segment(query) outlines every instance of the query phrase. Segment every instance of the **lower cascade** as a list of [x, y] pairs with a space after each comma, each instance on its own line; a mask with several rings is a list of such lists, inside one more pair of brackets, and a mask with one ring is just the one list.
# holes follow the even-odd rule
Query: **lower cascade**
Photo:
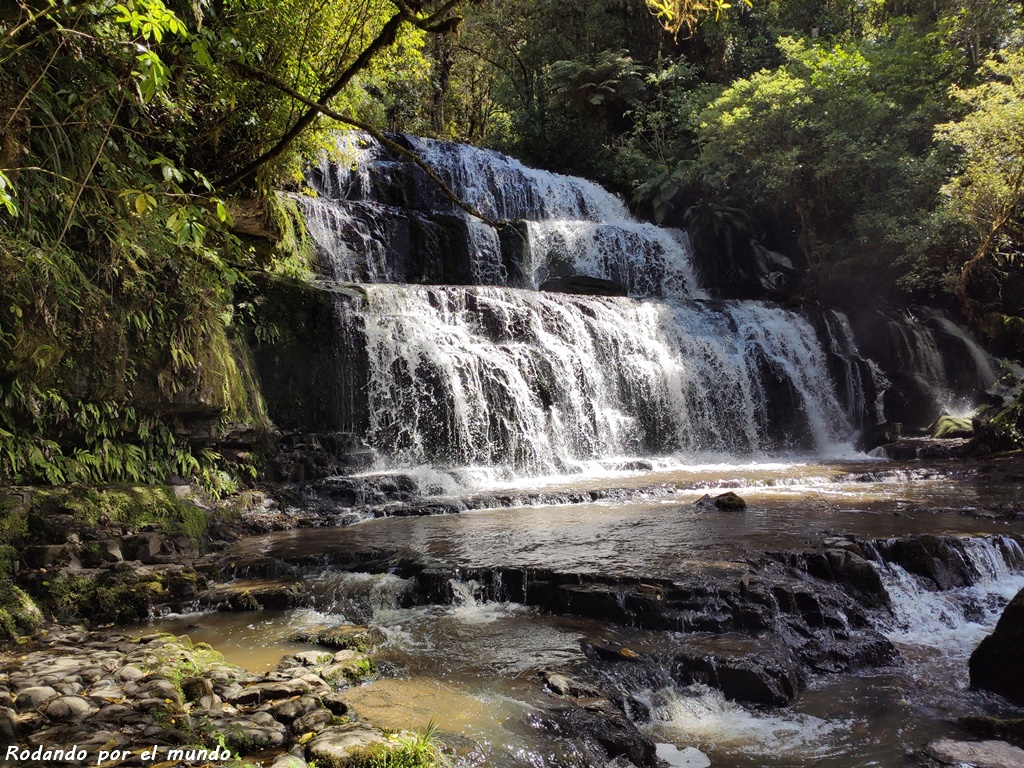
[[[933, 309], [895, 317], [871, 312], [852, 320], [838, 310], [784, 308], [768, 301], [709, 300], [715, 286], [701, 286], [685, 234], [636, 221], [613, 196], [590, 182], [527, 168], [497, 153], [454, 144], [399, 137], [428, 161], [462, 200], [507, 222], [500, 230], [457, 209], [419, 169], [369, 140], [346, 135], [339, 144], [356, 158], [356, 169], [326, 161], [307, 175], [316, 197], [299, 196], [327, 283], [358, 283], [335, 299], [335, 344], [342, 361], [334, 386], [346, 402], [341, 426], [372, 450], [377, 467], [499, 467], [511, 474], [563, 474], [595, 462], [653, 456], [755, 456], [788, 451], [832, 456], [847, 451], [856, 431], [890, 420], [927, 419], [922, 427], [958, 397], [968, 401], [995, 379], [992, 361], [957, 324]], [[560, 292], [581, 284], [606, 295], [576, 295]]]
[[685, 452], [744, 454], [780, 448], [824, 449], [847, 438], [852, 425], [830, 377], [825, 354], [810, 323], [797, 313], [753, 302], [710, 305], [700, 302], [584, 297], [492, 287], [433, 287], [371, 285], [361, 306], [341, 308], [344, 328], [354, 329], [365, 345], [367, 371], [365, 435], [368, 443], [384, 456], [401, 463], [510, 464], [522, 471], [538, 473], [565, 472], [576, 462], [599, 458]]

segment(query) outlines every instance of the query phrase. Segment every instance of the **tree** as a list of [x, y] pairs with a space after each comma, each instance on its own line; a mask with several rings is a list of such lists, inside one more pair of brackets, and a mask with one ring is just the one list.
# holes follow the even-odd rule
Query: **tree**
[[958, 286], [958, 293], [970, 317], [976, 321], [991, 313], [997, 317], [1018, 307], [1007, 307], [1002, 288], [1002, 273], [1021, 271], [1021, 248], [1024, 237], [1024, 51], [1008, 50], [986, 62], [982, 68], [983, 82], [971, 88], [953, 90], [955, 97], [969, 110], [961, 119], [939, 125], [936, 130], [936, 138], [953, 146], [960, 154], [960, 168], [943, 188], [946, 212], [966, 223], [974, 237], [974, 251], [963, 265]]

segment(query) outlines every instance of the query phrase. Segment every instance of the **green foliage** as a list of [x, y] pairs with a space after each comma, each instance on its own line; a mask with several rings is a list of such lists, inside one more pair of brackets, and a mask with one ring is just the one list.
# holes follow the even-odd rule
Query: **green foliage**
[[[42, 10], [22, 1], [0, 18], [0, 482], [156, 482], [175, 474], [196, 479], [214, 493], [227, 493], [247, 470], [188, 444], [189, 419], [218, 419], [212, 431], [240, 422], [265, 429], [269, 427], [236, 318], [235, 295], [256, 271], [302, 272], [301, 236], [292, 225], [282, 246], [266, 261], [234, 234], [228, 191], [251, 196], [294, 178], [302, 155], [325, 146], [329, 122], [305, 120], [306, 107], [244, 74], [243, 66], [258, 69], [339, 110], [394, 127], [403, 122], [409, 89], [425, 82], [429, 66], [422, 55], [425, 21], [387, 0], [310, 2], [189, 4], [159, 0], [87, 0], [77, 4], [56, 0]], [[219, 190], [216, 182], [234, 176], [243, 184]], [[384, 34], [391, 20], [403, 22]]]
[[849, 291], [849, 281], [869, 278], [874, 290], [892, 282], [898, 275], [897, 264], [921, 231], [922, 221], [935, 204], [944, 169], [940, 156], [929, 149], [930, 127], [953, 107], [943, 92], [963, 66], [955, 51], [942, 48], [938, 35], [922, 35], [895, 25], [887, 36], [847, 43], [813, 45], [793, 39], [779, 41], [788, 58], [785, 66], [737, 81], [701, 113], [698, 134], [701, 154], [693, 172], [698, 183], [727, 204], [750, 208], [760, 220], [775, 222], [768, 235], [778, 244], [802, 253], [821, 282], [844, 285], [837, 295]]

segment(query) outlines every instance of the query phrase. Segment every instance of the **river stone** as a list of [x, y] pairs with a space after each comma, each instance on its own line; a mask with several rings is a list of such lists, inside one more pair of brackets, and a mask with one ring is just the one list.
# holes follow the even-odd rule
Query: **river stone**
[[137, 694], [139, 698], [152, 698], [159, 699], [177, 706], [182, 704], [181, 696], [178, 690], [169, 680], [161, 678], [155, 678], [147, 681], [139, 687]]
[[87, 698], [80, 696], [61, 696], [57, 698], [52, 698], [44, 704], [40, 710], [48, 719], [58, 723], [80, 723], [96, 711]]
[[729, 491], [714, 498], [714, 503], [715, 507], [721, 510], [732, 511], [738, 511], [745, 510], [747, 506], [745, 500], [734, 492]]
[[640, 731], [625, 715], [606, 700], [600, 699], [585, 707], [573, 707], [550, 712], [541, 719], [541, 723], [554, 732], [568, 735], [573, 741], [584, 740], [595, 743], [612, 759], [624, 757], [637, 767], [654, 768], [662, 763], [657, 756], [654, 742]]
[[358, 680], [374, 672], [375, 668], [371, 658], [351, 650], [342, 650], [335, 654], [332, 663], [320, 672], [323, 679], [335, 685]]
[[204, 697], [213, 695], [213, 689], [212, 685], [208, 680], [198, 677], [193, 677], [185, 679], [181, 683], [181, 688], [186, 701], [195, 703], [199, 701]]
[[341, 716], [345, 715], [350, 709], [349, 703], [343, 694], [336, 692], [332, 692], [325, 695], [321, 698], [323, 705], [327, 707], [334, 715]]
[[927, 754], [940, 762], [948, 765], [967, 766], [974, 768], [1024, 768], [1024, 750], [1001, 741], [966, 742], [943, 739], [931, 742], [926, 749]]
[[317, 708], [296, 719], [292, 724], [292, 729], [294, 733], [300, 735], [306, 733], [319, 731], [329, 724], [334, 717], [331, 711], [325, 708]]
[[255, 716], [240, 717], [216, 718], [209, 720], [210, 727], [215, 731], [224, 735], [227, 747], [243, 755], [261, 751], [270, 747], [278, 747], [286, 742], [287, 732], [284, 726], [272, 721], [265, 724], [256, 721]]
[[985, 638], [971, 655], [969, 665], [971, 686], [991, 691], [1024, 706], [1024, 588], [1009, 603], [1002, 614], [992, 634]]
[[58, 693], [53, 687], [47, 686], [31, 686], [23, 689], [19, 692], [15, 701], [15, 705], [18, 711], [21, 712], [38, 708], [47, 701], [59, 697]]
[[295, 720], [312, 711], [320, 708], [321, 704], [319, 699], [312, 695], [307, 694], [294, 699], [282, 702], [272, 707], [270, 711], [276, 719], [286, 724], [290, 724]]
[[[332, 649], [345, 649], [363, 652], [372, 652], [378, 645], [383, 644], [386, 638], [383, 632], [377, 628], [348, 624], [343, 624], [330, 627], [320, 627], [301, 631], [292, 636], [293, 641], [319, 644]], [[299, 656], [305, 654], [295, 654]]]
[[602, 695], [600, 691], [577, 680], [561, 674], [552, 672], [546, 672], [542, 674], [546, 684], [555, 694], [577, 698], [586, 697], [601, 697]]
[[680, 682], [687, 685], [697, 683], [721, 690], [724, 696], [731, 700], [784, 707], [794, 700], [803, 683], [800, 664], [788, 648], [765, 643], [757, 638], [737, 635], [719, 635], [685, 642], [675, 658], [674, 674]]
[[316, 761], [320, 765], [330, 768], [334, 766], [344, 766], [353, 754], [379, 744], [387, 744], [387, 740], [379, 730], [365, 723], [356, 722], [327, 728], [311, 740], [307, 746], [307, 759]]
[[277, 757], [271, 765], [270, 768], [307, 768], [307, 762], [300, 757], [288, 754], [284, 754]]
[[293, 659], [305, 667], [319, 668], [328, 665], [333, 659], [333, 654], [329, 652], [319, 651], [307, 651], [295, 654], [282, 661], [281, 666], [284, 666], [289, 659]]
[[4, 707], [0, 707], [0, 744], [14, 744], [18, 729], [18, 722], [14, 711]]

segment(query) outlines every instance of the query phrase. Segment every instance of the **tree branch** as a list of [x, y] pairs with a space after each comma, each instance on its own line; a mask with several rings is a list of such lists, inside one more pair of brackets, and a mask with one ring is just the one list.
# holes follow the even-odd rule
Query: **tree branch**
[[[295, 96], [306, 104], [326, 105], [362, 70], [367, 66], [376, 54], [393, 43], [402, 24], [407, 22], [429, 33], [442, 33], [452, 31], [461, 21], [461, 17], [452, 17], [448, 15], [463, 0], [448, 0], [435, 13], [423, 18], [403, 0], [391, 0], [399, 11], [389, 19], [373, 41], [364, 49], [356, 59], [316, 100], [311, 102], [304, 97]], [[217, 182], [217, 187], [229, 187], [250, 176], [266, 163], [280, 156], [290, 145], [316, 118], [320, 113], [327, 114], [320, 106], [311, 106], [278, 141], [274, 146], [238, 171]]]
[[504, 228], [504, 223], [487, 216], [461, 199], [437, 173], [418, 155], [390, 139], [373, 127], [357, 119], [335, 111], [323, 104], [311, 100], [270, 74], [262, 72], [242, 63], [235, 63], [234, 67], [246, 76], [282, 91], [291, 97], [301, 102], [314, 111], [363, 131], [385, 147], [416, 164], [434, 183], [438, 185], [449, 199], [462, 210], [497, 229]]

